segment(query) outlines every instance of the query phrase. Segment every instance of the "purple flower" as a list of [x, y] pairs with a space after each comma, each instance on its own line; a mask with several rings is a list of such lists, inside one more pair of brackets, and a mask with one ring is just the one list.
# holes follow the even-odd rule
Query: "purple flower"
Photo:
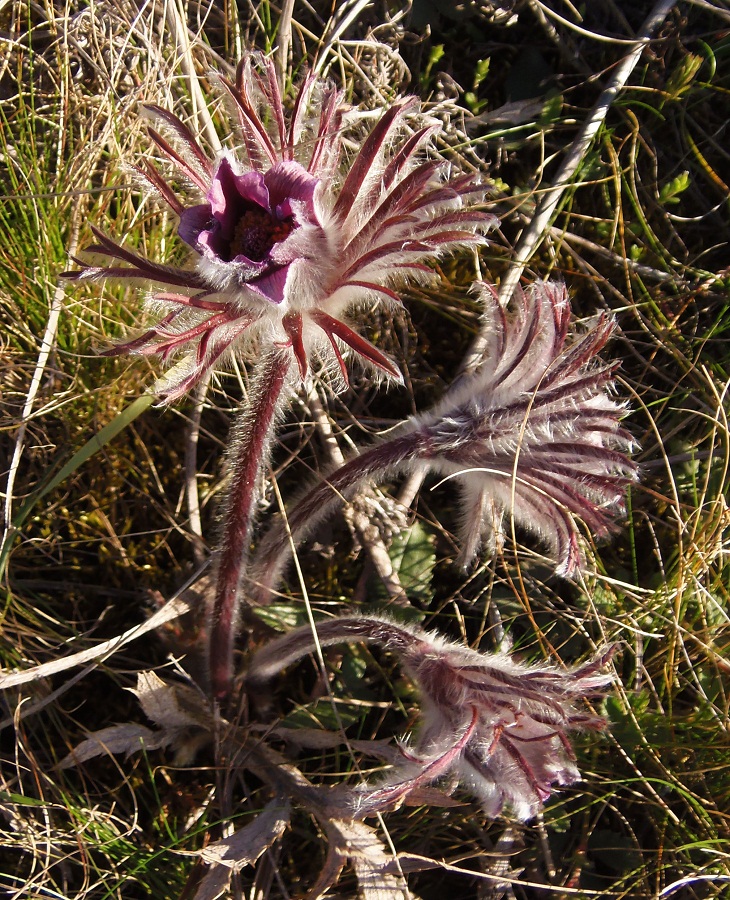
[[398, 289], [409, 282], [424, 283], [436, 277], [426, 263], [454, 249], [485, 243], [484, 233], [496, 224], [495, 217], [473, 207], [484, 198], [485, 189], [474, 176], [453, 174], [448, 165], [423, 153], [440, 127], [419, 114], [415, 97], [395, 101], [360, 144], [343, 181], [339, 176], [346, 119], [342, 92], [310, 76], [304, 79], [289, 115], [285, 112], [272, 62], [254, 53], [240, 64], [235, 83], [220, 79], [235, 115], [241, 153], [228, 151], [211, 160], [182, 120], [155, 105], [146, 108], [172, 134], [172, 143], [151, 127], [150, 137], [198, 195], [194, 203], [181, 199], [151, 162], [136, 169], [179, 218], [178, 236], [196, 252], [195, 266], [190, 270], [161, 265], [127, 250], [95, 230], [99, 243], [87, 249], [125, 264], [96, 266], [77, 261], [82, 270], [65, 274], [72, 279], [140, 278], [166, 287], [152, 295], [149, 307], [155, 321], [150, 329], [110, 351], [155, 355], [178, 361], [154, 387], [167, 402], [181, 397], [222, 358], [255, 349], [289, 348], [304, 379], [313, 355], [331, 368], [339, 381], [348, 380], [343, 355], [347, 347], [368, 364], [399, 380], [397, 366], [349, 326], [348, 312], [369, 301], [399, 302]]
[[284, 301], [284, 289], [291, 266], [297, 259], [305, 259], [325, 242], [326, 238], [316, 216], [313, 199], [318, 181], [296, 162], [280, 162], [263, 174], [254, 170], [236, 175], [233, 161], [224, 156], [215, 170], [207, 197], [207, 203], [181, 210], [178, 234], [203, 256], [200, 265], [226, 288], [235, 291], [238, 285], [245, 285], [265, 301], [278, 304]]
[[[537, 814], [556, 786], [569, 786], [581, 779], [568, 738], [570, 732], [605, 728], [605, 721], [581, 708], [586, 697], [598, 694], [613, 678], [602, 670], [610, 660], [613, 650], [609, 647], [590, 662], [572, 670], [521, 664], [505, 654], [485, 654], [448, 642], [437, 635], [377, 616], [335, 618], [317, 625], [317, 639], [321, 646], [359, 639], [375, 643], [396, 654], [417, 687], [422, 699], [422, 721], [414, 744], [403, 748], [403, 758], [385, 782], [360, 788], [353, 797], [353, 815], [360, 818], [397, 804], [414, 790], [445, 775], [453, 776], [481, 802], [488, 816], [496, 816], [507, 806], [523, 821]], [[253, 656], [246, 681], [254, 693], [283, 668], [314, 649], [315, 643], [308, 625], [273, 641]]]
[[467, 566], [483, 544], [493, 551], [513, 522], [547, 544], [559, 574], [570, 576], [582, 562], [576, 520], [581, 520], [594, 538], [604, 538], [615, 526], [615, 519], [624, 513], [627, 486], [638, 476], [636, 467], [627, 456], [634, 442], [620, 422], [625, 410], [609, 393], [617, 364], [603, 363], [597, 356], [614, 330], [613, 322], [604, 315], [594, 320], [577, 335], [571, 335], [569, 299], [564, 285], [539, 282], [525, 291], [517, 290], [510, 310], [502, 309], [493, 290], [483, 283], [476, 286], [485, 308], [483, 328], [490, 341], [481, 369], [450, 389], [437, 405], [330, 474], [292, 507], [287, 516], [288, 531], [278, 524], [264, 536], [254, 562], [253, 582], [258, 584], [262, 601], [274, 589], [289, 555], [290, 533], [299, 541], [339, 502], [366, 484], [422, 466], [456, 483], [461, 493], [461, 563]]

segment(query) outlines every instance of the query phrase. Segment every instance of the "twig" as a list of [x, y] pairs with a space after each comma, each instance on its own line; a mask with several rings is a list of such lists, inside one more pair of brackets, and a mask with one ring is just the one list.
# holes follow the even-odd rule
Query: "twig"
[[669, 282], [676, 283], [683, 289], [688, 289], [689, 286], [684, 278], [678, 278], [676, 274], [652, 267], [621, 256], [613, 251], [601, 246], [578, 234], [566, 233], [564, 229], [552, 227], [550, 231], [551, 236], [570, 245], [573, 244], [586, 249], [610, 263], [623, 269], [628, 269], [643, 278], [658, 282]]
[[348, 3], [342, 5], [337, 14], [328, 21], [312, 71], [317, 75], [321, 74], [326, 62], [328, 55], [341, 36], [347, 29], [364, 11], [370, 4], [371, 0], [356, 0], [348, 10]]
[[200, 430], [200, 422], [210, 378], [209, 373], [196, 387], [192, 395], [193, 403], [186, 434], [185, 456], [184, 461], [185, 491], [188, 510], [189, 528], [193, 536], [193, 553], [196, 565], [201, 566], [205, 561], [207, 553], [205, 543], [203, 539], [198, 488], [197, 471], [197, 453]]
[[176, 43], [180, 67], [188, 81], [193, 109], [200, 126], [205, 133], [210, 147], [215, 153], [219, 153], [221, 149], [221, 144], [200, 86], [192, 55], [192, 48], [184, 16], [179, 7], [177, 0], [170, 0], [166, 5], [168, 23]]
[[201, 573], [199, 569], [179, 593], [146, 621], [96, 646], [60, 659], [53, 660], [20, 672], [0, 675], [0, 691], [39, 680], [87, 663], [103, 661], [129, 643], [190, 611], [192, 605], [182, 597], [185, 590], [198, 579]]
[[719, 17], [726, 22], [730, 23], [730, 10], [721, 8], [719, 5], [708, 0], [687, 0], [688, 4], [705, 10]]
[[289, 66], [289, 55], [291, 46], [292, 28], [292, 19], [295, 0], [284, 0], [278, 28], [278, 44], [276, 58], [276, 65], [282, 96], [285, 92], [286, 82], [286, 77]]
[[[520, 236], [514, 252], [514, 258], [499, 288], [499, 298], [502, 305], [507, 305], [528, 263], [547, 232], [563, 195], [568, 187], [606, 117], [608, 111], [638, 63], [643, 51], [674, 5], [674, 0], [659, 0], [644, 23], [632, 50], [618, 65], [568, 151], [553, 184], [541, 197], [530, 225]], [[479, 336], [471, 349], [466, 367], [467, 371], [481, 361], [486, 344], [485, 336]]]
[[623, 45], [631, 45], [634, 39], [625, 39], [619, 38], [609, 35], [605, 35], [583, 28], [575, 23], [565, 18], [538, 0], [531, 0], [530, 5], [540, 9], [545, 15], [553, 19], [576, 33], [595, 41]]
[[[357, 499], [365, 496], [368, 491], [362, 491], [350, 501], [349, 516], [352, 524], [388, 594], [390, 601], [400, 605], [408, 602], [406, 593], [394, 568], [387, 548], [377, 528], [370, 519], [357, 505]], [[330, 422], [314, 389], [308, 397], [308, 406], [316, 427], [322, 437], [333, 466], [340, 467], [345, 464], [345, 459], [334, 435]]]

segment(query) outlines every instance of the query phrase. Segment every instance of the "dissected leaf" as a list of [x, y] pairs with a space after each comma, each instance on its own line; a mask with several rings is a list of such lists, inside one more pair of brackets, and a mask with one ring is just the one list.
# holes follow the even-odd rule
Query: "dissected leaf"
[[203, 879], [195, 896], [195, 900], [214, 900], [226, 890], [230, 882], [231, 875], [254, 863], [281, 835], [289, 823], [291, 811], [289, 801], [280, 797], [271, 801], [254, 820], [228, 837], [209, 845], [201, 850], [199, 854], [203, 861], [211, 865], [211, 869]]
[[137, 689], [130, 689], [138, 698], [146, 715], [159, 727], [155, 730], [136, 723], [127, 723], [111, 726], [92, 733], [62, 760], [60, 768], [70, 768], [92, 758], [106, 754], [131, 754], [143, 749], [154, 750], [173, 745], [177, 748], [176, 764], [183, 764], [197, 752], [203, 739], [207, 742], [210, 729], [209, 714], [199, 694], [191, 688], [180, 685], [166, 684], [154, 672], [146, 671], [138, 674]]
[[[149, 719], [163, 729], [176, 729], [208, 727], [208, 718], [203, 708], [196, 715], [195, 708], [203, 705], [202, 697], [195, 692], [180, 685], [169, 684], [163, 681], [152, 671], [138, 673], [137, 689], [130, 689], [138, 698], [143, 710]], [[188, 700], [193, 700], [184, 705], [192, 709], [184, 709], [181, 701], [186, 692], [193, 695]]]
[[[327, 833], [330, 844], [328, 859], [330, 871], [335, 872], [334, 857], [339, 857], [337, 875], [346, 861], [352, 865], [358, 882], [358, 896], [364, 900], [414, 900], [415, 896], [409, 889], [401, 873], [392, 869], [393, 858], [373, 828], [361, 822], [337, 820], [332, 820], [327, 825]], [[331, 884], [324, 886], [319, 880], [318, 885], [320, 890], [319, 897]], [[308, 900], [316, 900], [311, 894]]]
[[675, 204], [679, 202], [680, 195], [685, 192], [691, 183], [689, 172], [685, 169], [661, 188], [659, 195], [659, 202], [663, 205]]

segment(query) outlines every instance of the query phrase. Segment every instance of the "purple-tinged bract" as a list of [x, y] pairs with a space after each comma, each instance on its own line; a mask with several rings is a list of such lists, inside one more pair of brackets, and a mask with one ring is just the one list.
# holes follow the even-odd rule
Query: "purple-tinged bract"
[[289, 556], [291, 538], [300, 542], [334, 505], [369, 482], [423, 467], [455, 483], [463, 494], [460, 563], [468, 566], [483, 545], [493, 551], [514, 524], [537, 536], [548, 549], [560, 575], [571, 576], [582, 563], [577, 520], [581, 520], [593, 539], [605, 538], [615, 527], [616, 519], [624, 513], [627, 488], [637, 478], [637, 467], [627, 456], [634, 442], [620, 423], [626, 409], [610, 395], [616, 364], [602, 362], [598, 355], [615, 328], [611, 319], [601, 315], [576, 333], [564, 285], [540, 282], [523, 291], [519, 288], [508, 311], [502, 308], [493, 289], [479, 282], [476, 286], [485, 307], [484, 334], [489, 340], [481, 368], [450, 389], [434, 408], [409, 420], [405, 426], [329, 474], [288, 511], [286, 530], [280, 524], [271, 529], [259, 545], [254, 577], [263, 598], [275, 587]]
[[314, 354], [335, 372], [336, 379], [347, 382], [343, 353], [347, 347], [366, 363], [399, 380], [397, 366], [349, 326], [348, 312], [367, 301], [399, 302], [398, 290], [409, 282], [426, 283], [436, 275], [426, 264], [451, 250], [485, 243], [484, 233], [496, 224], [495, 217], [475, 208], [484, 198], [485, 188], [471, 175], [454, 175], [447, 164], [424, 153], [440, 126], [422, 117], [414, 97], [394, 102], [361, 143], [343, 180], [340, 175], [347, 124], [342, 91], [311, 76], [305, 78], [288, 113], [285, 109], [272, 62], [254, 53], [240, 64], [235, 82], [219, 79], [235, 115], [238, 146], [211, 159], [182, 120], [154, 105], [147, 112], [161, 122], [171, 141], [150, 127], [149, 133], [160, 152], [175, 166], [194, 197], [181, 197], [149, 161], [136, 170], [179, 218], [178, 236], [196, 252], [195, 266], [189, 270], [160, 265], [127, 250], [95, 231], [100, 243], [87, 249], [125, 263], [98, 267], [81, 262], [82, 270], [66, 274], [76, 280], [107, 277], [144, 279], [166, 288], [153, 294], [148, 306], [156, 322], [145, 332], [110, 351], [157, 355], [176, 362], [154, 388], [168, 402], [195, 386], [219, 359], [254, 348], [289, 348], [304, 379]]

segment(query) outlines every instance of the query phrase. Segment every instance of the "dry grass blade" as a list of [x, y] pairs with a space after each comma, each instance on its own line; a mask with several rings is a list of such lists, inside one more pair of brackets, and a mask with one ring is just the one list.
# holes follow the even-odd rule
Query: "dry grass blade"
[[[524, 270], [549, 228], [560, 201], [589, 149], [611, 106], [632, 73], [651, 38], [655, 34], [674, 5], [673, 0], [658, 0], [643, 25], [632, 50], [615, 69], [596, 103], [564, 156], [559, 170], [551, 187], [542, 194], [529, 225], [523, 232], [514, 250], [514, 258], [500, 284], [499, 293], [500, 301], [507, 306]], [[472, 350], [472, 354], [466, 365], [467, 370], [477, 365], [483, 353], [483, 344], [479, 340]]]
[[101, 662], [120, 650], [129, 643], [174, 621], [191, 610], [189, 603], [181, 597], [173, 597], [159, 610], [143, 623], [135, 626], [123, 633], [86, 650], [39, 665], [25, 671], [0, 675], [0, 690], [3, 690], [34, 682], [91, 662]]

